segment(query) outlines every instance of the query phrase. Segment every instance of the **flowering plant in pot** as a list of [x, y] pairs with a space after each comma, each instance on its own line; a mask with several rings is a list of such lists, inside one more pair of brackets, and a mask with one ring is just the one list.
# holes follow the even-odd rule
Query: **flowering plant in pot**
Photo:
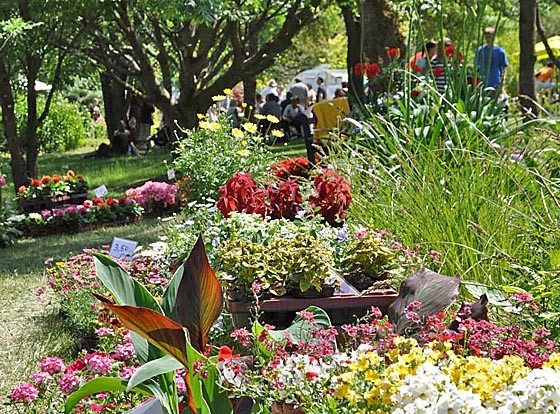
[[73, 170], [68, 170], [64, 177], [57, 174], [52, 175], [54, 176], [45, 175], [40, 178], [32, 179], [29, 186], [21, 186], [18, 188], [17, 197], [23, 200], [30, 200], [43, 197], [54, 197], [77, 193], [85, 193], [88, 191], [89, 187], [82, 174], [75, 174]]
[[170, 184], [163, 182], [146, 181], [142, 186], [128, 189], [126, 192], [126, 196], [138, 203], [148, 214], [159, 214], [170, 211], [175, 211], [181, 206], [181, 198], [178, 193], [179, 188], [179, 184]]

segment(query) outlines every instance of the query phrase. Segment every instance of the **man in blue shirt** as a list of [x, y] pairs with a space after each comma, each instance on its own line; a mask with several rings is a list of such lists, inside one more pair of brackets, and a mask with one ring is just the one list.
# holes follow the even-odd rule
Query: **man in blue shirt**
[[505, 50], [499, 46], [493, 44], [495, 31], [494, 27], [487, 27], [484, 32], [486, 44], [479, 47], [475, 59], [475, 66], [477, 64], [478, 72], [486, 86], [491, 87], [499, 91], [504, 83], [508, 62]]

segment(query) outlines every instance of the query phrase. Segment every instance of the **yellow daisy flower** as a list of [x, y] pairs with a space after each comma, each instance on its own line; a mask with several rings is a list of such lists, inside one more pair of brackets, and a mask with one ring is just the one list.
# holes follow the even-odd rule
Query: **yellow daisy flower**
[[244, 137], [244, 132], [241, 130], [237, 128], [233, 128], [232, 131], [232, 135], [236, 138], [240, 139]]

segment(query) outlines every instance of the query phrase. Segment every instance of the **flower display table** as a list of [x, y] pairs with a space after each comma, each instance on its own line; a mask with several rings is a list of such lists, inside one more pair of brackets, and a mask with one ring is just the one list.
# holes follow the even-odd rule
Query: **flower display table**
[[52, 208], [67, 204], [82, 204], [88, 197], [88, 192], [84, 193], [75, 193], [58, 196], [49, 196], [39, 197], [27, 200], [28, 199], [18, 199], [18, 210], [22, 213], [26, 213], [40, 211], [46, 209], [52, 209]]
[[[287, 328], [295, 316], [295, 312], [303, 310], [310, 306], [317, 306], [326, 311], [330, 318], [332, 325], [337, 326], [354, 322], [359, 318], [364, 316], [373, 306], [378, 307], [383, 313], [387, 312], [388, 306], [397, 298], [398, 294], [394, 289], [381, 289], [365, 295], [345, 294], [336, 294], [330, 297], [314, 298], [305, 298], [283, 297], [269, 299], [259, 302], [259, 308], [262, 313], [262, 322], [269, 323], [280, 329]], [[226, 301], [227, 310], [232, 314], [234, 327], [244, 327], [250, 328], [252, 311], [256, 307], [256, 302], [238, 302]]]

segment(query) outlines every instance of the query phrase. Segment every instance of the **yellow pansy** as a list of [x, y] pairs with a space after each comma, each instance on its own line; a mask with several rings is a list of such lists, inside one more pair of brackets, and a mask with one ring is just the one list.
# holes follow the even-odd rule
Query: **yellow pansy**
[[244, 137], [244, 132], [241, 130], [237, 128], [233, 128], [232, 131], [232, 135], [236, 138], [240, 139]]
[[270, 114], [266, 116], [266, 119], [271, 123], [276, 124], [274, 123], [279, 123], [279, 119], [275, 116]]

